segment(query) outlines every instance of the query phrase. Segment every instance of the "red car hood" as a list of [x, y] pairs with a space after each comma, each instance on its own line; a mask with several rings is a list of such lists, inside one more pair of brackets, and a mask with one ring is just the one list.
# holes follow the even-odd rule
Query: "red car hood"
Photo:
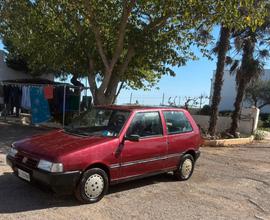
[[59, 157], [64, 155], [78, 150], [87, 147], [96, 146], [94, 145], [102, 144], [113, 141], [113, 138], [94, 136], [87, 137], [77, 136], [72, 134], [66, 133], [62, 130], [58, 130], [40, 135], [34, 136], [14, 143], [15, 148], [20, 152], [32, 155], [33, 157], [46, 159], [54, 161]]

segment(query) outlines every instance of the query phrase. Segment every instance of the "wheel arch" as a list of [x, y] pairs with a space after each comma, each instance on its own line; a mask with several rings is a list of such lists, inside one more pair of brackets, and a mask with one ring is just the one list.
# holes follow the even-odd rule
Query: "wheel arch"
[[196, 154], [195, 150], [191, 149], [187, 151], [183, 154], [183, 156], [187, 154], [190, 154], [193, 158], [195, 162], [196, 160]]
[[99, 168], [105, 171], [108, 176], [109, 183], [110, 181], [110, 170], [108, 166], [103, 163], [97, 162], [95, 163], [94, 163], [88, 166], [84, 171], [84, 172], [90, 169], [95, 168]]

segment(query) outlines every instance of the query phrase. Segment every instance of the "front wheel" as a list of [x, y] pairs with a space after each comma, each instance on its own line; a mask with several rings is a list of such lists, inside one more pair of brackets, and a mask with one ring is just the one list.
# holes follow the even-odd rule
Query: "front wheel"
[[75, 194], [76, 198], [81, 202], [86, 203], [93, 203], [97, 202], [102, 199], [105, 194], [107, 193], [108, 189], [109, 182], [108, 180], [108, 176], [105, 171], [99, 168], [94, 168], [87, 170], [83, 175], [77, 187], [76, 186]]
[[182, 180], [183, 181], [188, 180], [191, 176], [193, 172], [194, 168], [194, 160], [193, 156], [189, 154], [185, 154], [181, 159], [181, 160], [178, 167], [176, 171], [174, 171], [174, 175], [178, 180]]

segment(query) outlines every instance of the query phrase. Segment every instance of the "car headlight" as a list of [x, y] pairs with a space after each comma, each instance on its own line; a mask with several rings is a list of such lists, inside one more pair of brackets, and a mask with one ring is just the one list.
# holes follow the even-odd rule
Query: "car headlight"
[[15, 157], [18, 152], [15, 148], [11, 147], [9, 150], [8, 155], [12, 157]]
[[55, 163], [48, 161], [44, 160], [40, 160], [38, 164], [38, 168], [46, 171], [55, 173], [58, 172], [63, 172], [63, 164], [61, 163]]

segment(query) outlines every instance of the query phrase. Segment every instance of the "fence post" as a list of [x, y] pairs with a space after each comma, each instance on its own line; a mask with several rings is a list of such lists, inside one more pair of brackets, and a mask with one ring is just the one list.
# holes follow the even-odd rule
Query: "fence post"
[[81, 95], [82, 87], [80, 87], [79, 90], [79, 104], [78, 108], [79, 106], [78, 111], [80, 112], [78, 112], [80, 116], [81, 111], [80, 104], [81, 99]]
[[62, 125], [64, 129], [65, 126], [65, 115], [66, 101], [66, 85], [64, 85], [64, 89], [63, 100], [63, 112]]

